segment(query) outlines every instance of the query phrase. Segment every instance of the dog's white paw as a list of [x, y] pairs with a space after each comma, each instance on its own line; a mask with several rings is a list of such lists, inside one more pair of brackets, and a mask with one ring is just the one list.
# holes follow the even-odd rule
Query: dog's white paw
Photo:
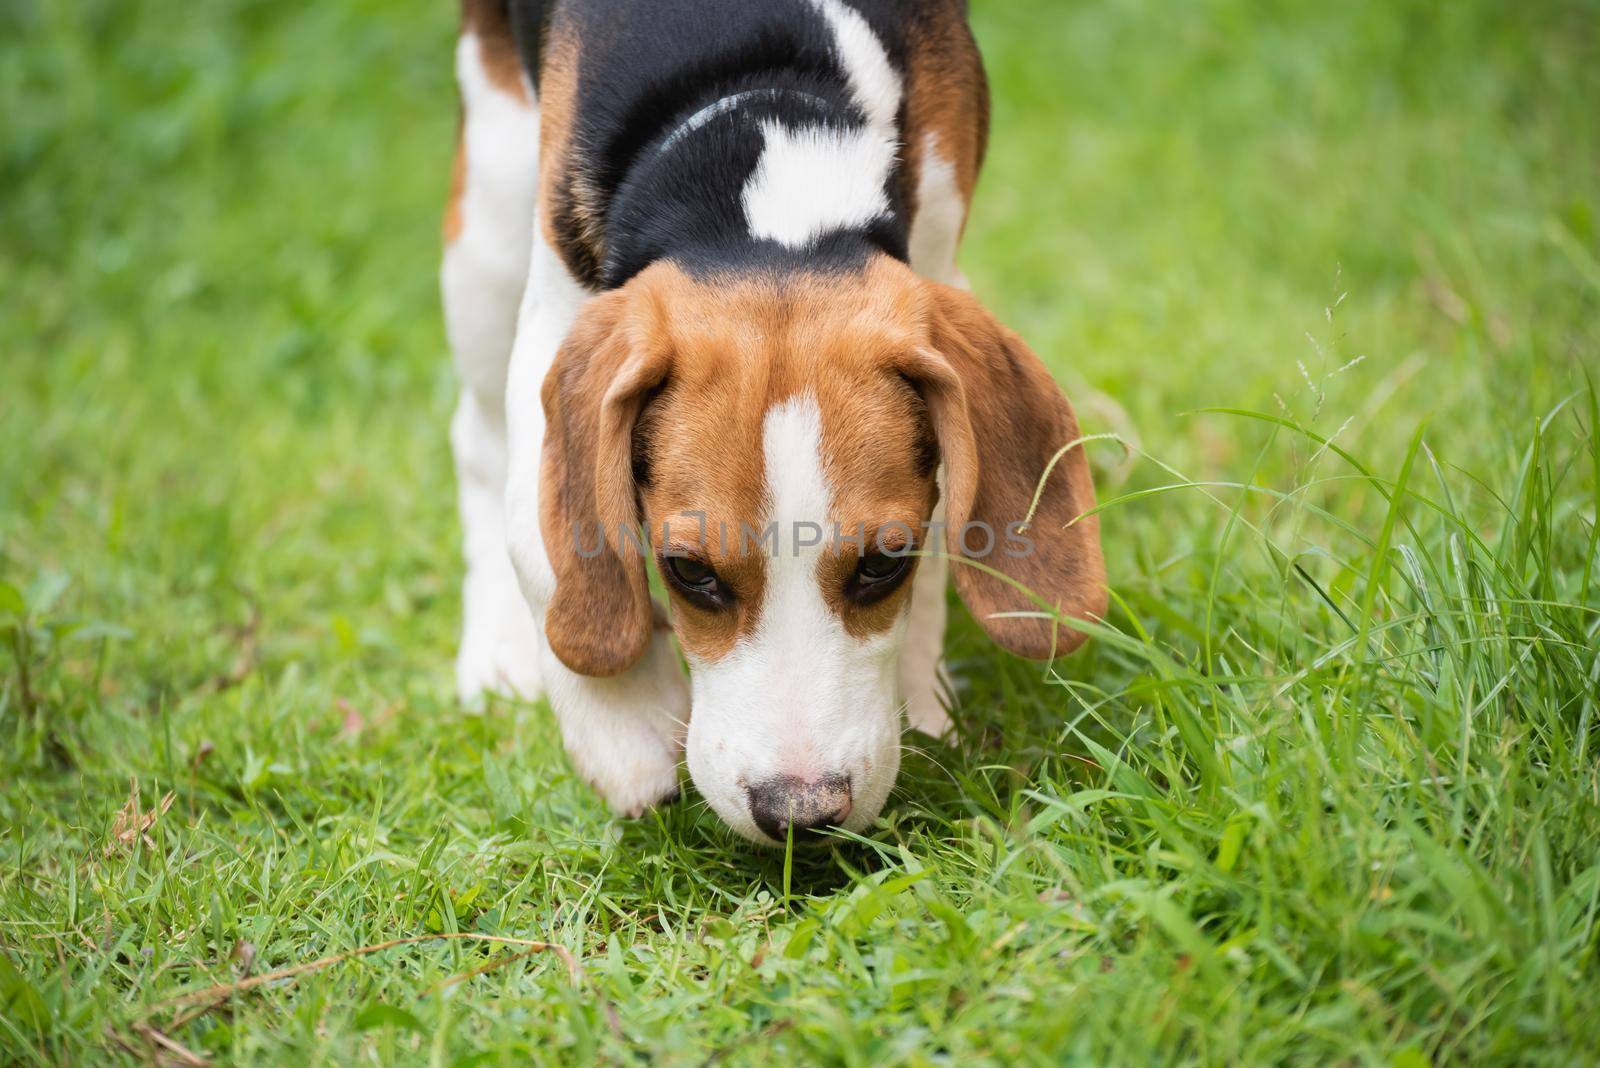
[[678, 772], [679, 752], [661, 744], [657, 738], [641, 738], [629, 740], [634, 744], [617, 745], [602, 765], [580, 768], [580, 772], [617, 815], [626, 818], [639, 818], [652, 808], [676, 800], [680, 790]]
[[690, 712], [690, 690], [668, 633], [659, 631], [641, 661], [620, 676], [602, 679], [579, 676], [559, 667], [550, 673], [550, 697], [558, 717], [567, 753], [577, 773], [597, 791], [616, 814], [634, 819], [656, 805], [675, 799], [679, 791], [678, 771]]

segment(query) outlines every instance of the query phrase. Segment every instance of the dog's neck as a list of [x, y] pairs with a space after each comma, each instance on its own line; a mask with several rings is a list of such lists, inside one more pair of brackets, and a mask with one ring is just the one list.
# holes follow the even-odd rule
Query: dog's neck
[[660, 125], [662, 132], [629, 159], [608, 161], [619, 178], [605, 211], [604, 256], [597, 281], [602, 288], [617, 287], [654, 261], [668, 257], [694, 273], [757, 267], [814, 270], [854, 268], [875, 251], [906, 259], [907, 230], [900, 188], [898, 132], [875, 126], [856, 104], [842, 80], [776, 71], [702, 93]]

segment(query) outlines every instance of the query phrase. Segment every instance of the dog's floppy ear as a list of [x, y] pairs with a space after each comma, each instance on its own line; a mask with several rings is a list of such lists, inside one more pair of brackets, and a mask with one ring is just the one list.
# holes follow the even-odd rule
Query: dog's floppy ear
[[[1107, 598], [1097, 516], [1078, 518], [1096, 504], [1084, 447], [1077, 445], [1050, 464], [1058, 451], [1081, 436], [1072, 408], [1043, 364], [1017, 335], [996, 321], [973, 297], [959, 290], [931, 283], [931, 346], [914, 351], [903, 369], [925, 398], [945, 465], [948, 552], [1002, 572], [1068, 616], [1084, 619], [1103, 618]], [[996, 618], [997, 613], [1040, 611], [1028, 594], [977, 566], [957, 561], [952, 570], [956, 587], [972, 614], [999, 645], [1018, 655], [1037, 660], [1078, 647], [1086, 636], [1079, 631], [1054, 627], [1049, 619]], [[1047, 468], [1051, 470], [1029, 519], [1036, 489]]]
[[543, 384], [542, 400], [547, 422], [541, 465], [540, 518], [545, 548], [556, 577], [556, 588], [545, 615], [545, 632], [553, 652], [564, 665], [583, 676], [609, 677], [629, 669], [647, 649], [654, 621], [644, 556], [644, 539], [627, 535], [638, 530], [639, 518], [631, 458], [632, 429], [648, 393], [666, 377], [670, 355], [654, 342], [641, 303], [626, 288], [592, 299], [573, 326]]

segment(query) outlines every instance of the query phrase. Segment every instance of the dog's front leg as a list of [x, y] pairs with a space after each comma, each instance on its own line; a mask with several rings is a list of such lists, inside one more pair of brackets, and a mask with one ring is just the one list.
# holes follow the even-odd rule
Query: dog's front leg
[[[945, 704], [950, 680], [942, 662], [947, 615], [946, 591], [948, 576], [948, 562], [937, 539], [930, 538], [925, 544], [929, 552], [920, 560], [913, 581], [910, 615], [899, 667], [900, 697], [905, 702], [907, 720], [911, 728], [934, 738], [944, 738], [952, 724]], [[944, 508], [942, 501], [936, 508], [930, 522], [930, 531], [943, 530]]]
[[678, 774], [689, 717], [689, 689], [668, 629], [657, 630], [644, 656], [626, 672], [610, 678], [594, 678], [574, 673], [547, 651], [544, 669], [548, 696], [562, 733], [564, 745], [575, 770], [621, 815], [636, 818], [655, 805], [671, 801], [678, 796]]
[[[657, 627], [644, 656], [622, 673], [602, 679], [573, 672], [542, 642], [541, 677], [574, 769], [620, 814], [634, 818], [652, 806], [675, 798], [678, 791], [678, 772], [689, 715], [689, 689], [668, 630]], [[540, 529], [540, 459], [546, 421], [541, 402], [541, 387], [561, 345], [589, 294], [571, 276], [543, 239], [536, 236], [507, 384], [507, 420], [510, 457], [506, 491], [507, 540], [522, 590], [542, 633], [548, 606], [555, 592], [555, 576]]]

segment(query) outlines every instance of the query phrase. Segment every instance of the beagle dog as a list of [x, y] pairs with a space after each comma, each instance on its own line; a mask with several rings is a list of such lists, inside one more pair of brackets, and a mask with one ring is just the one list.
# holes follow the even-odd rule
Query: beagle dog
[[[740, 836], [768, 844], [831, 825], [861, 831], [880, 813], [898, 773], [903, 724], [936, 736], [948, 728], [940, 670], [948, 572], [973, 615], [1000, 646], [1030, 659], [1071, 651], [1084, 635], [1052, 617], [1099, 618], [1107, 601], [1091, 479], [1072, 409], [1037, 356], [967, 293], [955, 257], [988, 133], [986, 77], [960, 0], [465, 0], [456, 57], [462, 112], [441, 271], [447, 330], [462, 388], [451, 426], [467, 559], [457, 685], [464, 701], [490, 691], [549, 698], [573, 766], [617, 812], [631, 817], [678, 795], [680, 761], [712, 809]], [[670, 616], [651, 594], [652, 560], [670, 603]]]

